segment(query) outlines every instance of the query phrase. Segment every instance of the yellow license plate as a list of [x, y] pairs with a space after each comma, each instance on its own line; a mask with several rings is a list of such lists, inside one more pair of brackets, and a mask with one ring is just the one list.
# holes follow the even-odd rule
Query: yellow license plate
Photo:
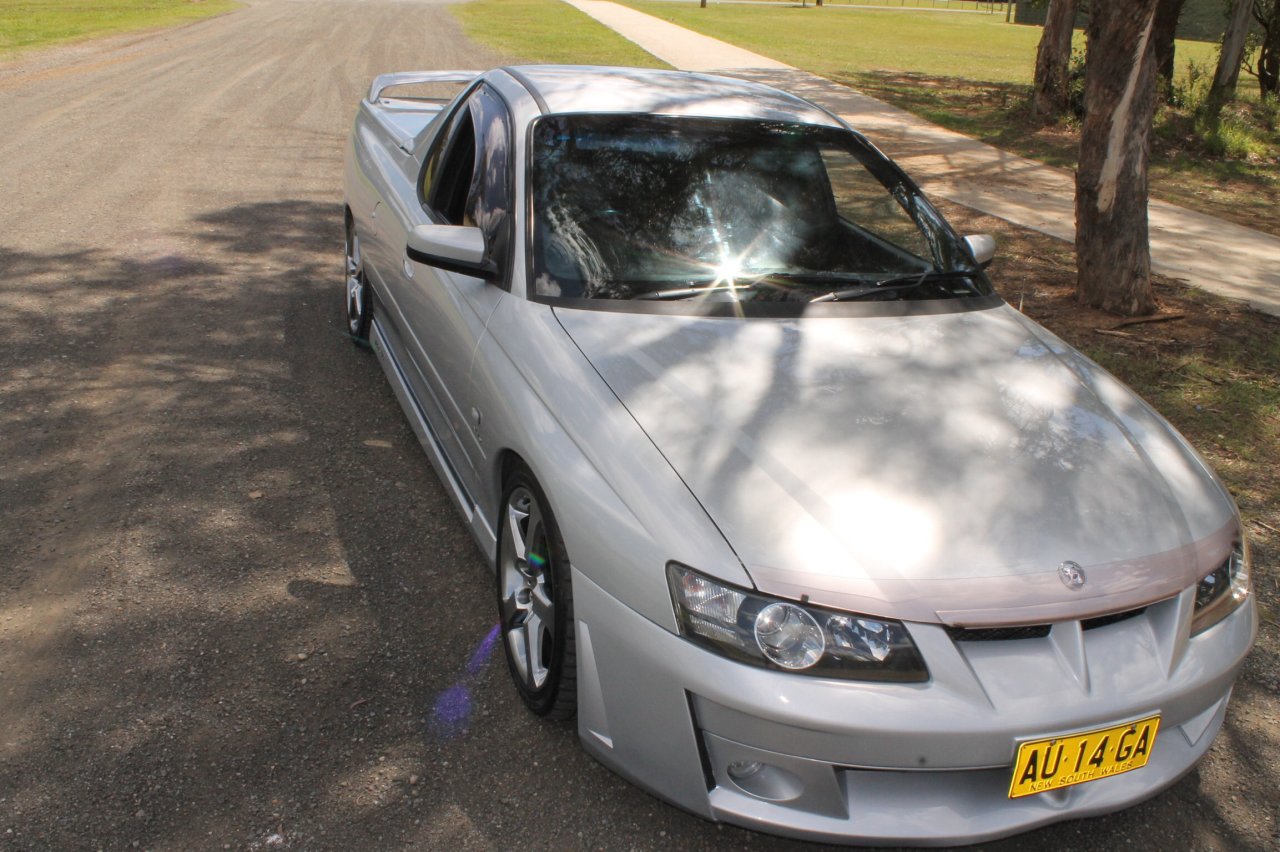
[[1160, 717], [1156, 715], [1141, 720], [1093, 731], [1025, 742], [1020, 745], [1015, 762], [1009, 793], [1010, 798], [1022, 797], [1115, 775], [1142, 767], [1147, 763], [1156, 738]]

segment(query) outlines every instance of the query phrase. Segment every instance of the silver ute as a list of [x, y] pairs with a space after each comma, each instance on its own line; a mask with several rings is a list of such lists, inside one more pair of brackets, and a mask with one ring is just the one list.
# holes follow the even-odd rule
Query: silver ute
[[[694, 814], [788, 836], [848, 843], [937, 844], [979, 842], [1053, 822], [1117, 810], [1163, 791], [1196, 764], [1220, 730], [1234, 679], [1257, 631], [1247, 549], [1235, 504], [1201, 458], [1157, 413], [1097, 365], [1002, 301], [984, 272], [995, 248], [988, 235], [959, 236], [907, 175], [840, 119], [793, 95], [740, 80], [679, 72], [528, 65], [487, 71], [383, 74], [361, 102], [346, 151], [346, 303], [350, 336], [373, 349], [419, 439], [493, 571], [499, 637], [517, 693], [534, 714], [576, 720], [584, 748], [629, 780]], [[410, 86], [455, 84], [457, 96], [434, 100]]]

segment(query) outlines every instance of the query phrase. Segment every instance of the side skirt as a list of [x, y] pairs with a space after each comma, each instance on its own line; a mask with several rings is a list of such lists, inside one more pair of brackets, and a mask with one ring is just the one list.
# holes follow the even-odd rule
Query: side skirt
[[475, 505], [443, 450], [437, 435], [431, 426], [410, 386], [399, 361], [376, 314], [371, 323], [370, 342], [400, 404], [439, 478], [446, 486], [470, 525], [474, 525]]
[[490, 570], [496, 571], [497, 536], [489, 518], [481, 511], [470, 493], [463, 484], [424, 411], [406, 376], [397, 345], [392, 340], [395, 331], [385, 329], [379, 316], [383, 307], [375, 296], [375, 308], [370, 327], [370, 343], [414, 432], [425, 451], [440, 480], [444, 483], [467, 522], [468, 528], [481, 551]]

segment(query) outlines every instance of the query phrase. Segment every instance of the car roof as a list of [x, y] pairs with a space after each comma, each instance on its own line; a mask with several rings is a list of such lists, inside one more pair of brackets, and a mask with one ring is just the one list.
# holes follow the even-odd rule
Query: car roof
[[637, 113], [773, 120], [841, 127], [840, 122], [829, 113], [801, 98], [768, 86], [739, 79], [691, 72], [596, 66], [532, 65], [507, 68], [538, 100], [544, 113]]

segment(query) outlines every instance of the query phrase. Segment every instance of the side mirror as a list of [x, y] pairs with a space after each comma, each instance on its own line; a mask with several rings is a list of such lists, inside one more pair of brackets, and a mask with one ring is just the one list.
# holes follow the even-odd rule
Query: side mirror
[[490, 281], [497, 279], [497, 270], [485, 258], [485, 243], [483, 233], [478, 227], [428, 224], [415, 226], [407, 235], [406, 255], [413, 261], [444, 270]]
[[985, 269], [994, 258], [996, 245], [993, 236], [986, 234], [965, 236], [963, 240], [979, 267]]

